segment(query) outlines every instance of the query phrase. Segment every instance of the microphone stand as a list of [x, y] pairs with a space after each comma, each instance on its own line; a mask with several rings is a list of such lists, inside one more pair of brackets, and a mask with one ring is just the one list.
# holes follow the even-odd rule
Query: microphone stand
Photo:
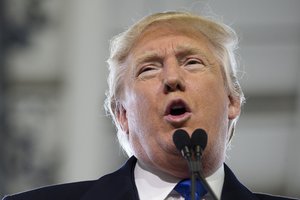
[[198, 178], [202, 183], [207, 191], [212, 197], [213, 200], [218, 200], [218, 199], [215, 193], [210, 186], [204, 177], [202, 172], [202, 168], [201, 161], [197, 161], [197, 160], [193, 162], [196, 162], [196, 167], [198, 168], [197, 173], [195, 173]]
[[196, 200], [195, 194], [196, 190], [196, 180], [198, 175], [197, 164], [194, 160], [189, 160], [189, 166], [191, 174], [191, 200]]
[[199, 171], [197, 169], [196, 163], [193, 159], [192, 161], [192, 155], [189, 147], [188, 146], [184, 146], [181, 150], [181, 152], [185, 159], [187, 160], [188, 164], [191, 174], [191, 200], [197, 200], [195, 199], [196, 183], [196, 178], [197, 174]]
[[[197, 144], [195, 151], [195, 160], [193, 160], [191, 164], [195, 166], [192, 167], [193, 172], [192, 170], [191, 178], [193, 179], [198, 178], [202, 183], [207, 191], [212, 197], [213, 200], [218, 200], [218, 199], [214, 191], [213, 191], [203, 175], [202, 165], [201, 160], [202, 150], [200, 146], [198, 145]], [[194, 187], [195, 189], [195, 185], [194, 186], [191, 187], [193, 188]], [[192, 182], [192, 186], [193, 185], [193, 180]], [[195, 184], [195, 181], [194, 183]]]
[[188, 163], [191, 175], [191, 200], [196, 200], [195, 196], [196, 188], [196, 179], [198, 175], [197, 166], [196, 167], [197, 163], [195, 161], [190, 158], [186, 161], [188, 161]]
[[213, 200], [219, 200], [214, 192], [211, 188], [210, 186], [202, 174], [202, 170], [201, 163], [199, 160], [194, 160], [188, 159], [188, 162], [191, 174], [191, 198], [192, 200], [196, 200], [195, 196], [196, 188], [196, 181], [197, 179], [202, 182], [202, 183], [207, 191], [212, 197]]
[[[182, 153], [183, 157], [187, 160], [191, 175], [191, 198], [192, 200], [196, 200], [195, 198], [196, 184], [196, 179], [198, 178], [203, 184], [205, 188], [211, 195], [213, 199], [214, 200], [218, 200], [218, 199], [204, 177], [202, 172], [201, 155], [202, 155], [201, 142], [199, 144], [199, 139], [205, 139], [205, 144], [203, 148], [204, 149], [206, 145], [207, 136], [203, 138], [203, 135], [203, 134], [206, 135], [205, 131], [201, 130], [197, 130], [197, 134], [195, 138], [192, 140], [196, 141], [196, 145], [194, 145], [194, 152], [191, 152], [191, 145], [190, 138], [187, 132], [181, 129], [177, 129], [173, 135], [173, 140], [176, 147]], [[202, 136], [198, 137], [200, 132]], [[192, 153], [194, 153], [194, 156], [192, 156]]]
[[213, 200], [219, 200], [214, 192], [211, 188], [210, 186], [203, 175], [202, 171], [202, 164], [200, 158], [202, 156], [196, 154], [196, 159], [192, 159], [187, 147], [183, 148], [186, 150], [187, 150], [188, 154], [185, 154], [185, 157], [188, 162], [189, 170], [190, 168], [191, 178], [191, 200], [196, 200], [195, 194], [196, 190], [196, 181], [197, 179], [202, 182], [203, 185], [207, 191], [211, 196]]

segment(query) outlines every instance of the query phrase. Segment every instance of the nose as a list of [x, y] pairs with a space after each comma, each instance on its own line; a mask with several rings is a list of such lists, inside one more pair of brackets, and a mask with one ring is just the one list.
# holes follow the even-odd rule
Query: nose
[[178, 91], [184, 91], [185, 89], [185, 83], [182, 72], [180, 71], [179, 66], [175, 66], [171, 67], [165, 67], [164, 78], [163, 82], [164, 88], [164, 93], [168, 93]]

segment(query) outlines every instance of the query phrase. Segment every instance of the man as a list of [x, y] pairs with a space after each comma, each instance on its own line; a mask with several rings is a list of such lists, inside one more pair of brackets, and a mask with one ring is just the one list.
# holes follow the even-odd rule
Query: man
[[[109, 88], [107, 94], [106, 107], [113, 119], [117, 127], [119, 141], [126, 153], [131, 157], [124, 166], [115, 172], [94, 181], [88, 181], [47, 187], [19, 194], [6, 197], [5, 200], [66, 199], [78, 200], [99, 199], [128, 199], [132, 200], [139, 199], [143, 200], [182, 199], [184, 195], [177, 188], [177, 183], [190, 178], [190, 171], [187, 161], [176, 148], [172, 139], [174, 132], [179, 129], [186, 131], [190, 136], [199, 127], [207, 132], [208, 142], [201, 159], [203, 175], [218, 199], [233, 200], [283, 199], [287, 198], [252, 193], [238, 181], [228, 167], [224, 164], [226, 149], [231, 139], [236, 122], [239, 116], [244, 97], [236, 76], [236, 65], [234, 53], [237, 43], [236, 33], [229, 27], [221, 23], [188, 13], [180, 12], [168, 12], [154, 14], [143, 19], [135, 24], [126, 31], [114, 38], [111, 45], [111, 54], [109, 60], [110, 72], [108, 80]], [[201, 199], [210, 199], [212, 195], [205, 188]]]

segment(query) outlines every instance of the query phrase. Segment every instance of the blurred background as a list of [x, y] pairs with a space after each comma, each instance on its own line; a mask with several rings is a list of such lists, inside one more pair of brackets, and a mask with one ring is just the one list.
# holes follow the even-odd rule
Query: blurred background
[[115, 135], [115, 129], [110, 120], [105, 115], [103, 104], [106, 87], [108, 47], [110, 38], [123, 30], [141, 17], [157, 11], [176, 10], [187, 10], [195, 13], [213, 16], [232, 26], [238, 33], [240, 37], [239, 61], [241, 65], [240, 77], [247, 101], [244, 107], [227, 161], [241, 181], [253, 191], [300, 197], [300, 97], [300, 16], [300, 0], [262, 0], [243, 1], [235, 0], [162, 0], [158, 1], [144, 0], [85, 0], [0, 0], [0, 199], [4, 194], [19, 192], [44, 185], [90, 179], [95, 179], [118, 168], [126, 159], [119, 147]]

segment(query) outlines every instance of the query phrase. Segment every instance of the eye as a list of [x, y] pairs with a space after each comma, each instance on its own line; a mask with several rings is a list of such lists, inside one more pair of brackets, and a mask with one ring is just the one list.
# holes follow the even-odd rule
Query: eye
[[155, 70], [155, 68], [153, 67], [144, 67], [146, 68], [143, 68], [140, 70], [140, 74], [149, 72], [150, 71]]
[[204, 63], [201, 59], [195, 58], [189, 58], [185, 60], [184, 65], [186, 67], [190, 69], [201, 69], [205, 66]]
[[147, 64], [142, 67], [138, 70], [137, 76], [138, 78], [142, 78], [142, 79], [154, 76], [160, 68], [158, 65], [159, 64], [151, 63], [149, 64]]
[[203, 62], [201, 60], [197, 59], [188, 59], [185, 63], [185, 65], [191, 65], [202, 64], [203, 66]]

